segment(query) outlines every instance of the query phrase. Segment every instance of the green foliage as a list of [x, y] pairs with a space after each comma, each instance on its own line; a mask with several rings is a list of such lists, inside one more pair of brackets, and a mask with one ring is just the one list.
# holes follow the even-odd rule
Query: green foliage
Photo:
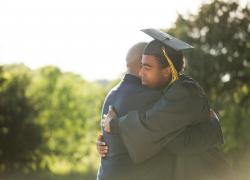
[[0, 76], [3, 80], [0, 87], [0, 155], [0, 160], [1, 170], [7, 171], [14, 168], [17, 169], [23, 169], [24, 166], [26, 170], [34, 170], [40, 167], [41, 158], [39, 153], [39, 149], [42, 142], [42, 138], [41, 134], [42, 128], [35, 122], [36, 113], [30, 100], [27, 96], [26, 91], [30, 83], [30, 70], [23, 66], [12, 65], [14, 66], [10, 66], [2, 67]]
[[93, 149], [93, 143], [97, 133], [98, 123], [100, 116], [101, 105], [104, 95], [104, 91], [103, 87], [96, 83], [85, 82], [80, 76], [70, 73], [64, 73], [55, 67], [48, 66], [37, 70], [33, 74], [32, 85], [29, 89], [29, 96], [32, 100], [38, 113], [37, 121], [44, 127], [44, 137], [47, 141], [44, 148], [48, 150], [48, 157], [47, 159], [51, 169], [61, 169], [63, 171], [69, 171], [77, 166], [86, 166], [86, 160], [85, 156], [88, 156]]
[[97, 168], [98, 157], [95, 150], [95, 143], [99, 127], [99, 122], [102, 103], [109, 86], [105, 87], [97, 82], [89, 82], [85, 81], [78, 75], [70, 73], [61, 72], [61, 70], [52, 66], [43, 67], [36, 70], [31, 70], [23, 65], [7, 65], [0, 68], [0, 113], [0, 145], [0, 166], [2, 170], [12, 169], [16, 168], [27, 171], [41, 169], [47, 169], [57, 173], [66, 172], [92, 170]]

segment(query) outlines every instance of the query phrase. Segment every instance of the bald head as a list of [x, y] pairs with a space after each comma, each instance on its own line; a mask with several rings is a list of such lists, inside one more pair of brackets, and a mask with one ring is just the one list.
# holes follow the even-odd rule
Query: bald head
[[126, 62], [128, 73], [134, 74], [134, 75], [138, 76], [141, 66], [141, 60], [143, 52], [144, 49], [147, 44], [146, 42], [139, 42], [131, 47], [128, 52], [126, 56]]

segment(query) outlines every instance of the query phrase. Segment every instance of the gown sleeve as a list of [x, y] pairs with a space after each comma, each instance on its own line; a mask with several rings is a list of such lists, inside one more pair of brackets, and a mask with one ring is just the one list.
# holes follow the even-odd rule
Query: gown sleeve
[[197, 124], [201, 122], [209, 121], [209, 110], [206, 99], [198, 93], [194, 93], [183, 86], [181, 82], [176, 82], [172, 87], [166, 90], [163, 95], [149, 110], [140, 112], [138, 111], [134, 111], [130, 112], [126, 115], [118, 119], [118, 123], [119, 133], [127, 149], [132, 160], [136, 163], [138, 163], [146, 160], [157, 154], [160, 151], [170, 142], [176, 138], [185, 131], [188, 126]]

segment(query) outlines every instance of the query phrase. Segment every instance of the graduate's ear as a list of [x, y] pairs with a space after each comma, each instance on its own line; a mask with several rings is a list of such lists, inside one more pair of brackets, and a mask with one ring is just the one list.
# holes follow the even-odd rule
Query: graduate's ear
[[171, 74], [171, 71], [169, 66], [163, 69], [163, 73], [164, 79], [166, 79], [170, 78]]

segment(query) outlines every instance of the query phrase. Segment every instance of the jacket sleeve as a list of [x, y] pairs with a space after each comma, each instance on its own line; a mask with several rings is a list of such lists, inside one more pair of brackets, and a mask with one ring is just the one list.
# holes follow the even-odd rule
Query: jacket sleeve
[[198, 96], [191, 96], [184, 88], [178, 87], [178, 83], [177, 86], [169, 91], [156, 102], [152, 108], [145, 112], [141, 112], [135, 111], [131, 112], [124, 116], [118, 119], [119, 133], [129, 153], [132, 160], [136, 163], [144, 161], [155, 155], [160, 151], [170, 142], [174, 139], [186, 129], [189, 125], [208, 120], [208, 112], [207, 108], [204, 108], [204, 99]]

